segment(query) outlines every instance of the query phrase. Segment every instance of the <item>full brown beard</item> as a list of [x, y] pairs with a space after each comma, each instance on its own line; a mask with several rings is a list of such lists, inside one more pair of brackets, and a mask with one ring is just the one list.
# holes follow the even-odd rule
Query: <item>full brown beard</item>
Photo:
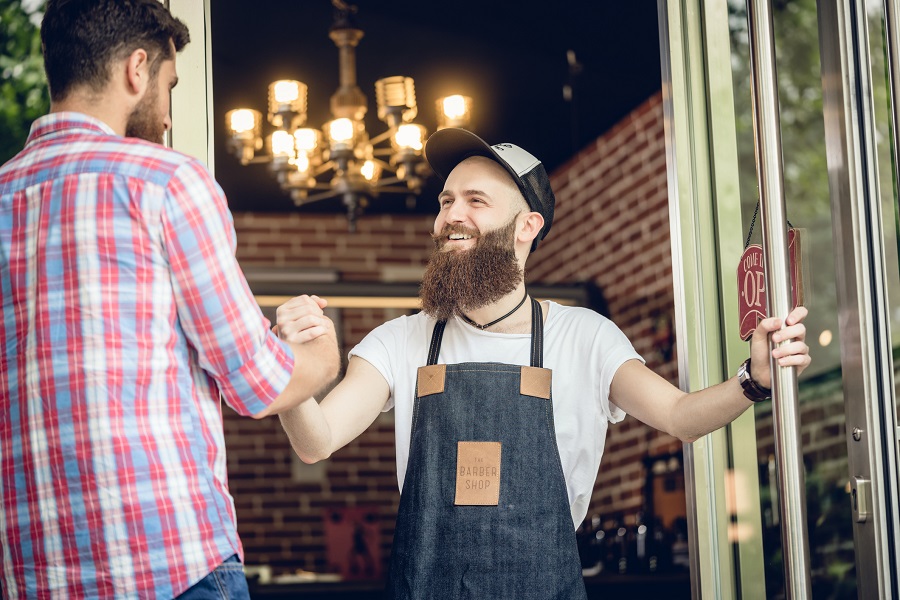
[[158, 115], [159, 87], [158, 81], [154, 81], [152, 89], [147, 91], [129, 116], [126, 125], [126, 137], [138, 138], [155, 143], [162, 143], [165, 127]]
[[[518, 263], [514, 250], [515, 222], [514, 217], [508, 224], [482, 235], [468, 228], [448, 225], [438, 234], [432, 234], [436, 248], [424, 273], [420, 288], [420, 298], [425, 313], [439, 320], [443, 320], [478, 309], [498, 301], [516, 289], [523, 277], [523, 272]], [[442, 249], [450, 233], [462, 233], [477, 236], [475, 245], [468, 250], [446, 251]]]

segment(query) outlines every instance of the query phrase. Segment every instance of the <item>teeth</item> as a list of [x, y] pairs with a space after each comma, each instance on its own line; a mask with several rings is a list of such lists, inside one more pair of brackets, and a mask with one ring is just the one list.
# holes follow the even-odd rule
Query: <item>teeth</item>
[[450, 240], [464, 240], [471, 239], [472, 235], [458, 234], [450, 234], [449, 237]]

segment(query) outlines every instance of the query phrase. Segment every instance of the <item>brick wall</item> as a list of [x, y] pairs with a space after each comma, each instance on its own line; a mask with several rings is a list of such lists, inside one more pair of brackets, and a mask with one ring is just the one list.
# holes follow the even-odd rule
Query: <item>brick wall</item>
[[[594, 282], [603, 293], [611, 316], [654, 370], [672, 381], [676, 381], [672, 327], [673, 303], [661, 97], [658, 93], [551, 176], [558, 198], [552, 234], [528, 263], [528, 281], [548, 284]], [[321, 466], [298, 465], [275, 417], [261, 422], [240, 418], [226, 410], [229, 473], [248, 564], [271, 564], [278, 572], [296, 569], [327, 570], [323, 518], [326, 508], [345, 506], [371, 507], [381, 530], [381, 557], [387, 561], [398, 501], [391, 414], [383, 415], [368, 431]], [[345, 281], [384, 281], [415, 278], [427, 261], [431, 246], [428, 236], [434, 217], [395, 215], [361, 218], [356, 233], [349, 235], [343, 215], [268, 215], [245, 213], [235, 215], [239, 261], [246, 270], [254, 267], [338, 270]], [[643, 505], [644, 456], [679, 450], [680, 442], [628, 418], [611, 429], [590, 512], [634, 512]], [[340, 325], [344, 348], [349, 349], [375, 326], [402, 313], [395, 310], [342, 309]]]
[[[558, 199], [552, 231], [529, 265], [529, 279], [547, 284], [592, 281], [603, 291], [612, 320], [621, 328], [651, 368], [677, 385], [677, 368], [674, 358], [673, 312], [674, 308], [662, 104], [660, 95], [654, 95], [550, 177]], [[642, 506], [645, 475], [641, 459], [646, 455], [678, 451], [682, 443], [629, 417], [623, 422], [611, 428], [593, 497], [592, 510], [602, 513], [636, 510]]]
[[268, 267], [338, 270], [345, 281], [376, 281], [397, 278], [393, 274], [407, 269], [420, 270], [427, 262], [431, 246], [429, 235], [434, 220], [433, 216], [386, 215], [360, 218], [355, 234], [348, 233], [346, 218], [342, 215], [303, 215], [296, 213], [273, 215], [269, 214], [237, 213], [234, 217], [238, 240], [238, 258], [243, 268]]

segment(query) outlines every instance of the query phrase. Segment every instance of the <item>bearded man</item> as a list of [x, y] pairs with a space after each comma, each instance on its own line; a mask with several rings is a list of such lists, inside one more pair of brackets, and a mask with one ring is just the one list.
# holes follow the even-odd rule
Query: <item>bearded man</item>
[[[533, 155], [510, 143], [492, 146], [464, 129], [443, 129], [426, 142], [425, 156], [437, 174], [446, 179], [433, 232], [436, 248], [421, 285], [422, 313], [393, 320], [373, 330], [352, 352], [346, 376], [320, 404], [313, 399], [279, 415], [294, 449], [306, 463], [321, 460], [356, 437], [384, 410], [395, 409], [396, 451], [401, 498], [391, 559], [389, 596], [402, 599], [447, 598], [584, 599], [585, 595], [574, 532], [587, 511], [609, 424], [621, 421], [627, 413], [688, 443], [728, 423], [766, 395], [770, 379], [768, 334], [776, 341], [793, 340], [771, 352], [780, 365], [804, 369], [810, 361], [805, 341], [804, 308], [794, 309], [784, 324], [777, 318], [762, 320], [753, 337], [746, 376], [687, 395], [648, 369], [627, 338], [611, 321], [591, 310], [529, 299], [524, 282], [525, 261], [551, 229], [555, 200], [545, 169]], [[302, 343], [329, 325], [318, 298], [296, 297], [278, 309], [278, 329], [283, 338]]]
[[189, 41], [188, 29], [157, 0], [48, 0], [41, 28], [45, 67], [50, 88], [51, 112], [35, 121], [25, 148], [0, 169], [0, 341], [0, 595], [18, 598], [249, 598], [233, 504], [227, 482], [221, 398], [242, 415], [263, 417], [305, 400], [337, 375], [339, 359], [333, 330], [304, 345], [287, 345], [270, 331], [234, 257], [235, 234], [224, 195], [202, 162], [159, 145], [169, 126], [170, 90], [176, 85], [176, 55]]

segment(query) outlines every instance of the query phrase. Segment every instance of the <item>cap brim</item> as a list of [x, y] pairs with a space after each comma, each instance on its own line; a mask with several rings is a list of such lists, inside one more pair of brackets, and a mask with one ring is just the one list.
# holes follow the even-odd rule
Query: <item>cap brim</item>
[[425, 157], [434, 171], [442, 180], [446, 180], [452, 170], [465, 159], [474, 156], [483, 156], [495, 161], [508, 171], [516, 185], [521, 188], [520, 177], [516, 172], [489, 144], [473, 133], [463, 129], [455, 128], [444, 128], [431, 135], [426, 142], [424, 150]]

